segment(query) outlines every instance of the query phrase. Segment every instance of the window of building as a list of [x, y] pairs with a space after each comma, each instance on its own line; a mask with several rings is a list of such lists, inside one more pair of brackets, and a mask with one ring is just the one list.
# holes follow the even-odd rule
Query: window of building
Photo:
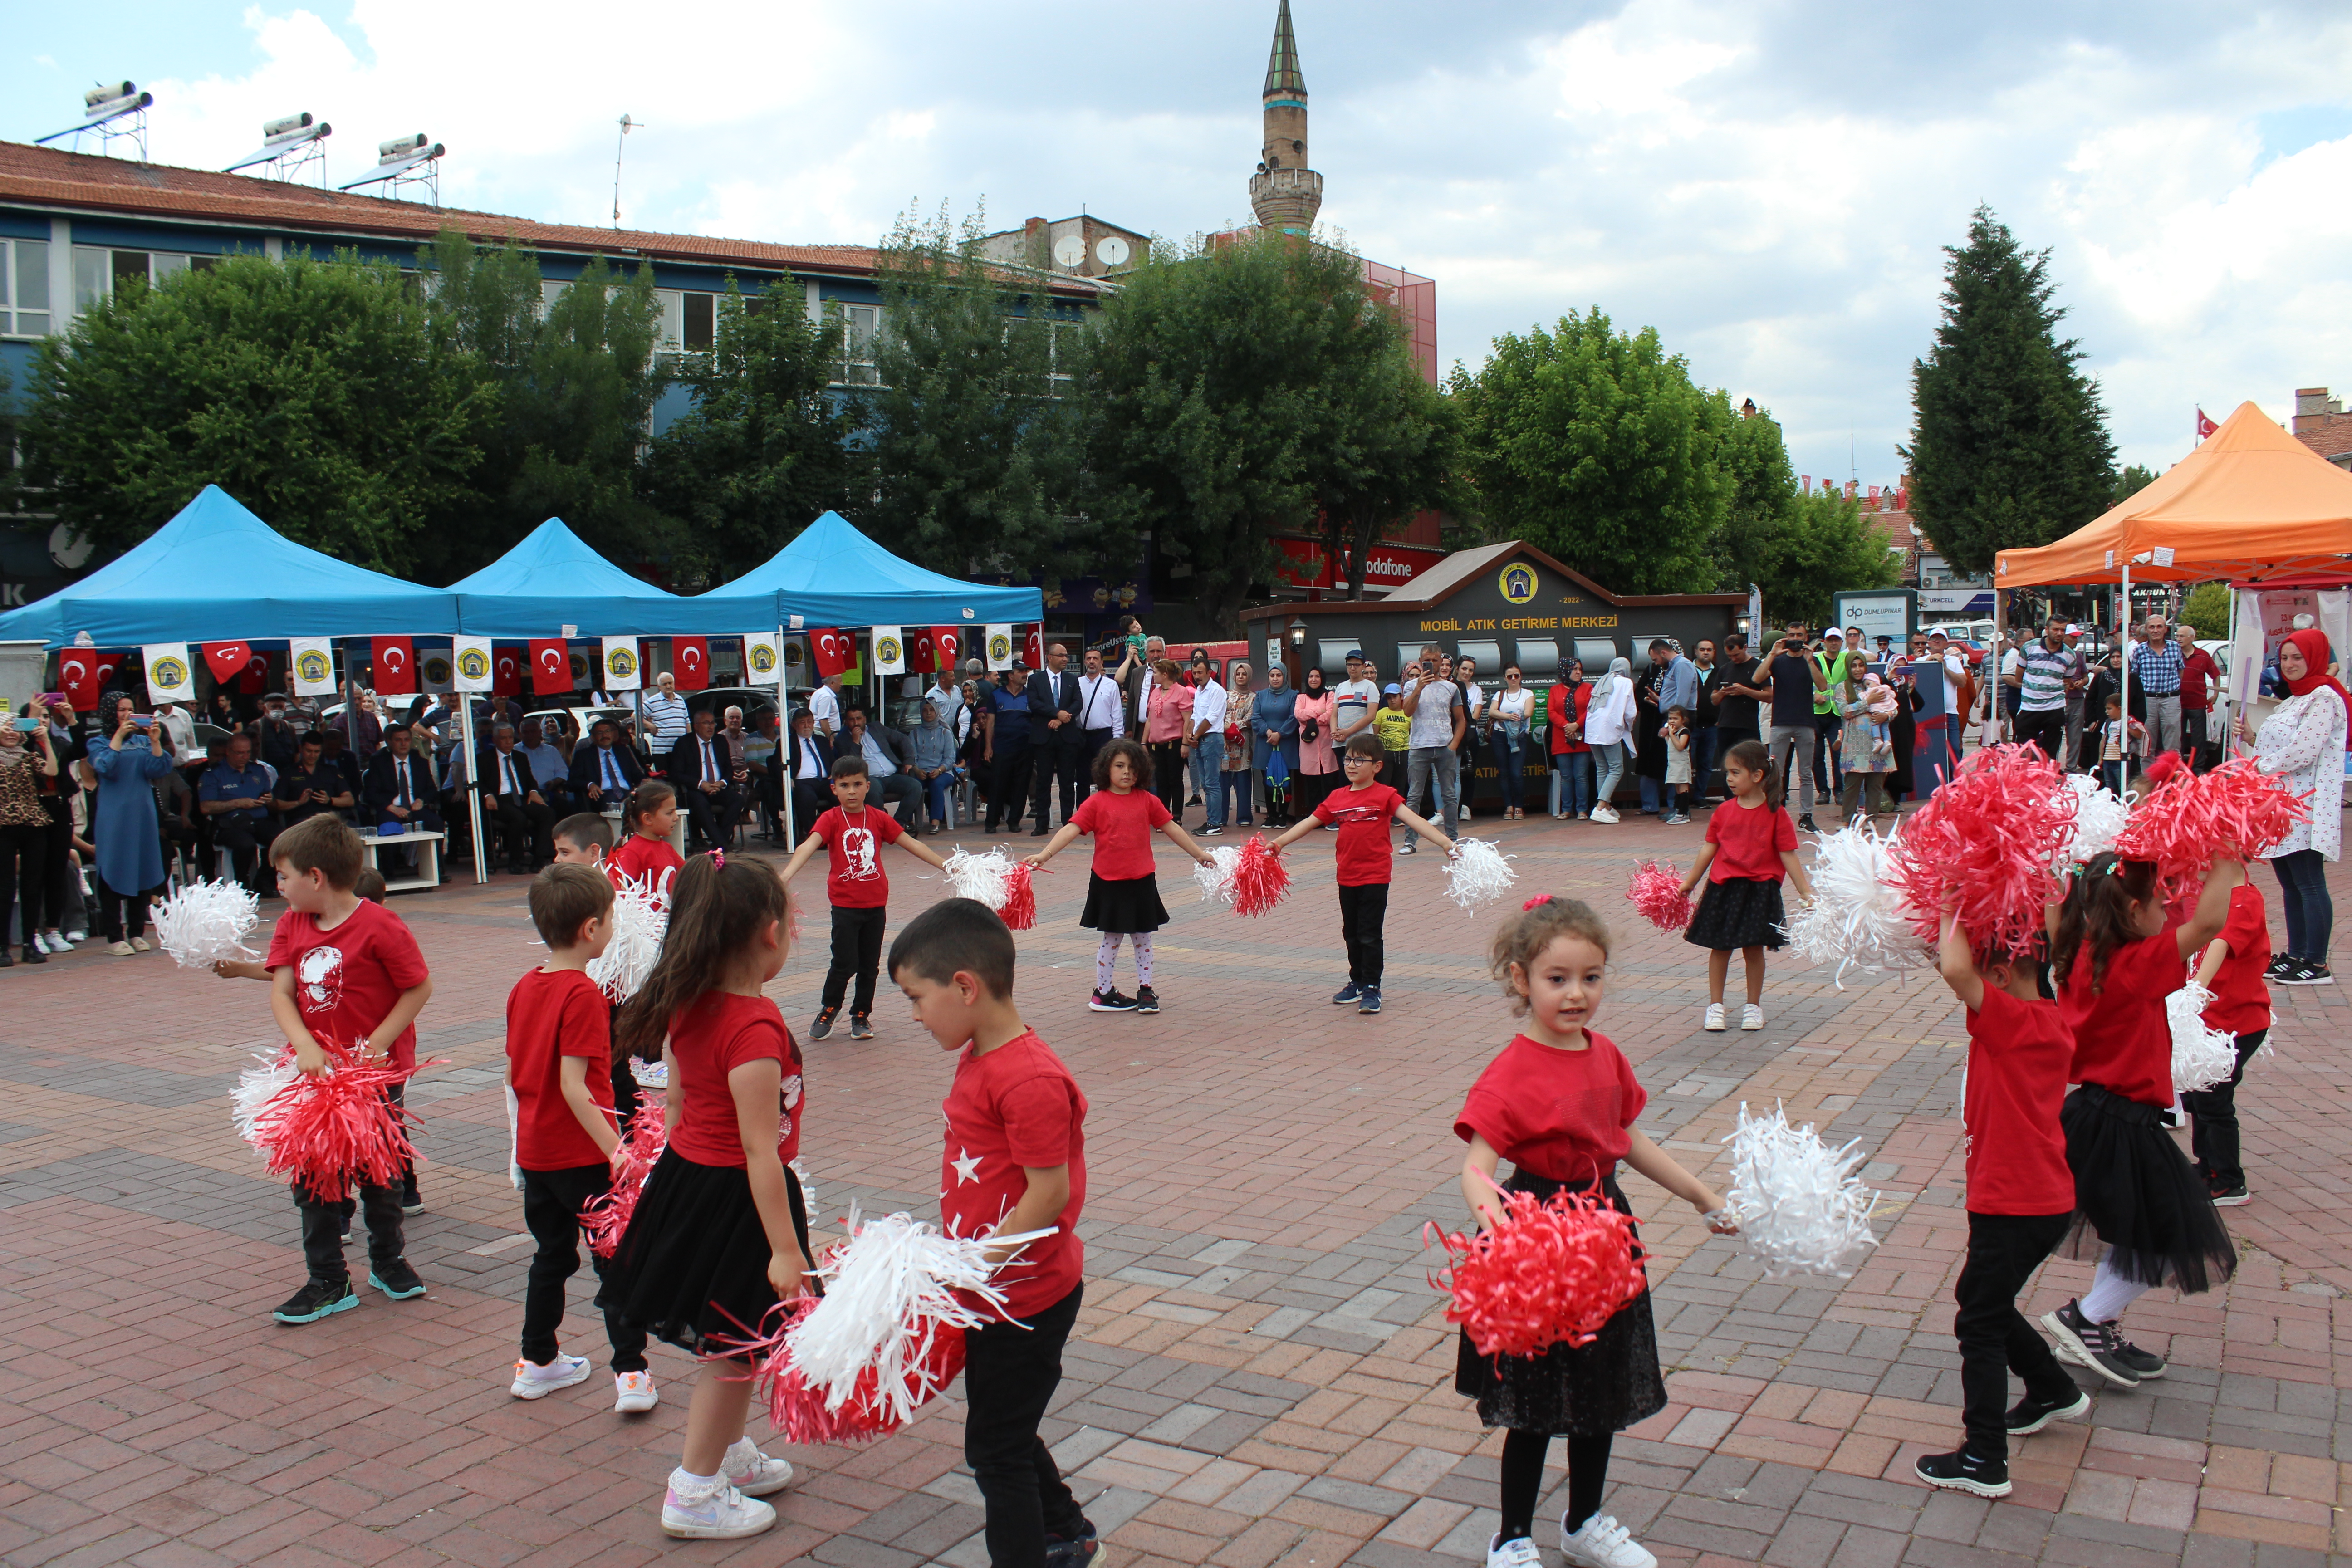
[[[215, 256], [140, 250], [113, 250], [85, 247], [73, 247], [74, 313], [83, 313], [111, 295], [126, 281], [154, 287], [190, 270], [210, 270], [219, 260]], [[20, 247], [36, 242], [18, 241], [14, 243]]]
[[686, 292], [682, 298], [682, 345], [688, 351], [709, 351], [715, 346], [715, 296], [706, 292]]
[[837, 382], [852, 385], [879, 385], [876, 357], [876, 345], [879, 322], [879, 307], [852, 304], [838, 307], [842, 318], [843, 355]]
[[20, 239], [0, 241], [0, 335], [43, 336], [51, 331], [48, 269], [49, 247], [47, 241]]

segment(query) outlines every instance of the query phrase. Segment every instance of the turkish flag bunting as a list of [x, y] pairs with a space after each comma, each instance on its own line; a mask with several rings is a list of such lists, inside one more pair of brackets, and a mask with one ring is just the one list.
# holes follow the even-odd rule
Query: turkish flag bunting
[[708, 637], [676, 637], [671, 640], [673, 675], [676, 686], [681, 690], [702, 690], [708, 688], [709, 670]]
[[120, 668], [128, 655], [122, 649], [99, 652], [95, 657], [95, 677], [100, 694], [117, 683]]
[[1037, 670], [1045, 668], [1045, 641], [1041, 626], [1031, 630], [1026, 637], [1024, 662], [1031, 670]]
[[908, 668], [912, 673], [933, 673], [938, 667], [935, 658], [935, 645], [932, 632], [924, 628], [915, 628], [908, 636]]
[[372, 639], [371, 682], [376, 691], [388, 694], [413, 694], [416, 689], [413, 639], [404, 637], [378, 637]]
[[102, 687], [99, 672], [98, 656], [90, 649], [67, 647], [59, 653], [59, 679], [71, 707], [79, 713], [95, 710]]
[[961, 634], [959, 628], [952, 626], [934, 626], [929, 631], [937, 671], [951, 672], [955, 669], [961, 651]]
[[567, 693], [574, 689], [567, 645], [562, 638], [532, 639], [530, 644], [533, 693], [540, 695], [554, 695]]
[[834, 628], [819, 628], [808, 633], [817, 676], [824, 678], [844, 673], [853, 662], [854, 639], [848, 635]]
[[499, 696], [520, 696], [522, 691], [522, 673], [523, 655], [512, 647], [493, 645], [493, 694]]
[[259, 695], [268, 690], [268, 666], [266, 656], [257, 653], [251, 656], [238, 677], [237, 689], [240, 694]]
[[242, 671], [251, 657], [250, 647], [245, 641], [201, 644], [201, 649], [216, 682], [225, 684]]

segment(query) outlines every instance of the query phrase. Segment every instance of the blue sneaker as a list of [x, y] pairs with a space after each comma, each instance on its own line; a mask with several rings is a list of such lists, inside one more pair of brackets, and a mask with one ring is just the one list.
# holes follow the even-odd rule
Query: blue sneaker
[[1365, 987], [1361, 990], [1358, 1011], [1360, 1015], [1373, 1015], [1381, 1011], [1381, 996], [1378, 987]]
[[1361, 989], [1358, 984], [1351, 981], [1331, 997], [1332, 1004], [1336, 1005], [1344, 1005], [1357, 1001], [1361, 994]]

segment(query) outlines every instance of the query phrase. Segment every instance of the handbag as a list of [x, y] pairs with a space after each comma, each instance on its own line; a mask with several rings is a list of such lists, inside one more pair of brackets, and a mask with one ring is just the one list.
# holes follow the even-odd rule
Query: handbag
[[1300, 721], [1299, 739], [1304, 742], [1312, 743], [1319, 738], [1319, 722], [1317, 719], [1310, 717]]

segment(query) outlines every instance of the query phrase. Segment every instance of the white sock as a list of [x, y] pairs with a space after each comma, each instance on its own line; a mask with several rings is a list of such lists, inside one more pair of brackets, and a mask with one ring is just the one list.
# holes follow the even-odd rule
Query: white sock
[[689, 1471], [681, 1465], [673, 1470], [668, 1483], [671, 1490], [681, 1493], [700, 1496], [716, 1490], [723, 1482], [723, 1475], [701, 1476]]
[[1121, 937], [1117, 933], [1105, 932], [1099, 940], [1097, 959], [1097, 992], [1107, 994], [1112, 990], [1115, 977], [1115, 968]]
[[1152, 936], [1149, 933], [1134, 933], [1130, 939], [1133, 944], [1139, 987], [1150, 987], [1152, 983]]
[[2080, 1299], [2079, 1306], [2084, 1317], [2095, 1323], [2115, 1322], [2126, 1308], [2151, 1287], [2123, 1276], [2114, 1269], [2111, 1252], [2097, 1264], [2092, 1287]]

